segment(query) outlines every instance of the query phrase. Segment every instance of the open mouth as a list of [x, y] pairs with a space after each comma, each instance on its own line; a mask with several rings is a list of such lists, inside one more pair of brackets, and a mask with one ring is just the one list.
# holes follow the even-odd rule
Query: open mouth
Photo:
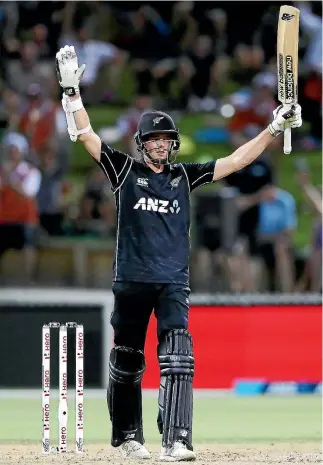
[[151, 154], [156, 156], [159, 157], [166, 157], [167, 155], [167, 150], [155, 150], [151, 151]]

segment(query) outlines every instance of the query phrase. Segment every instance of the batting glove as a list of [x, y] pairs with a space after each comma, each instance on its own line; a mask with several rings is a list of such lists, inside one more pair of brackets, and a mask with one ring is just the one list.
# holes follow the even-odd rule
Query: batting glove
[[59, 50], [59, 51], [56, 55], [56, 70], [60, 86], [64, 89], [65, 94], [69, 96], [73, 96], [79, 93], [79, 84], [82, 76], [86, 67], [85, 63], [79, 67], [78, 63], [78, 59], [73, 46], [65, 46]]
[[273, 114], [274, 118], [272, 123], [268, 127], [271, 134], [275, 137], [285, 131], [285, 129], [292, 128], [296, 128], [302, 126], [301, 106], [298, 104], [292, 106], [289, 110], [285, 108], [281, 105], [274, 110]]

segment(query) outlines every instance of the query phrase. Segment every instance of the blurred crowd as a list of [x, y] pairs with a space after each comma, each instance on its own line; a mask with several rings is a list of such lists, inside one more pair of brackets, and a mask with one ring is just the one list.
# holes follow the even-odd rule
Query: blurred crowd
[[[246, 13], [245, 2], [86, 2], [59, 2], [28, 1], [24, 2], [0, 2], [0, 136], [2, 145], [0, 179], [0, 258], [8, 248], [22, 248], [25, 255], [27, 275], [32, 276], [35, 265], [37, 248], [42, 236], [73, 236], [114, 237], [116, 231], [114, 204], [107, 180], [96, 166], [89, 172], [82, 191], [74, 198], [70, 172], [72, 145], [67, 134], [65, 116], [60, 103], [61, 93], [55, 73], [55, 54], [64, 44], [74, 45], [81, 64], [86, 63], [87, 67], [81, 85], [82, 98], [87, 107], [94, 105], [112, 105], [124, 108], [116, 122], [123, 149], [135, 156], [133, 136], [139, 117], [144, 110], [157, 107], [172, 112], [179, 120], [184, 113], [215, 113], [234, 110], [225, 121], [229, 144], [235, 148], [256, 135], [271, 121], [276, 102], [276, 44], [278, 3], [274, 2], [254, 2], [246, 25], [242, 21]], [[293, 236], [297, 223], [295, 200], [289, 192], [276, 187], [276, 170], [271, 153], [265, 153], [257, 162], [226, 179], [219, 192], [198, 198], [196, 204], [201, 203], [196, 215], [196, 289], [212, 288], [213, 271], [219, 268], [221, 276], [226, 277], [223, 290], [250, 292], [257, 289], [253, 257], [258, 257], [266, 264], [270, 291], [320, 290], [319, 259], [321, 252], [321, 192], [312, 185], [309, 171], [303, 160], [299, 159], [298, 182], [308, 202], [316, 212], [318, 223], [313, 226], [313, 235], [306, 261], [297, 273]], [[292, 139], [297, 147], [307, 151], [322, 148], [322, 14], [320, 2], [296, 2], [301, 11], [299, 81], [299, 97], [307, 130]], [[213, 197], [219, 198], [219, 209], [232, 194], [235, 199], [228, 225], [229, 231], [235, 231], [230, 244], [223, 245]], [[133, 95], [131, 103], [122, 93], [120, 83], [127, 78]], [[280, 141], [274, 142], [271, 151], [281, 151]]]

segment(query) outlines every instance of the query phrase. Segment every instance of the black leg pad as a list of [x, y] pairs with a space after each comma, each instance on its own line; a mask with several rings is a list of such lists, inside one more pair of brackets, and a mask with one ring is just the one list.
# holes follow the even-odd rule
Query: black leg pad
[[109, 385], [107, 393], [107, 399], [111, 422], [112, 422], [112, 437], [111, 442], [112, 446], [117, 447], [126, 440], [132, 439], [144, 444], [142, 421], [142, 402], [141, 383], [145, 367], [144, 353], [130, 348], [117, 346], [111, 350], [110, 356], [109, 373]]
[[181, 329], [169, 331], [165, 336], [164, 340], [158, 345], [158, 357], [160, 368], [161, 380], [159, 394], [159, 410], [157, 422], [159, 430], [162, 435], [162, 443], [164, 447], [172, 446], [175, 441], [183, 441], [189, 449], [192, 450], [192, 430], [193, 408], [193, 387], [192, 387], [194, 372], [193, 341], [190, 334], [187, 330]]

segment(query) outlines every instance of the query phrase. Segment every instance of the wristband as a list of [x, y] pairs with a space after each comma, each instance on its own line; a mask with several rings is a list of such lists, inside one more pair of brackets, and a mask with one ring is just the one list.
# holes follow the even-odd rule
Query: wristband
[[64, 93], [68, 96], [75, 96], [78, 92], [79, 94], [79, 87], [77, 86], [73, 87], [65, 87], [64, 89]]
[[70, 100], [72, 99], [67, 98], [67, 105], [68, 111], [72, 112], [73, 113], [82, 109], [83, 107], [84, 109], [83, 103], [81, 97], [80, 97], [75, 100]]

